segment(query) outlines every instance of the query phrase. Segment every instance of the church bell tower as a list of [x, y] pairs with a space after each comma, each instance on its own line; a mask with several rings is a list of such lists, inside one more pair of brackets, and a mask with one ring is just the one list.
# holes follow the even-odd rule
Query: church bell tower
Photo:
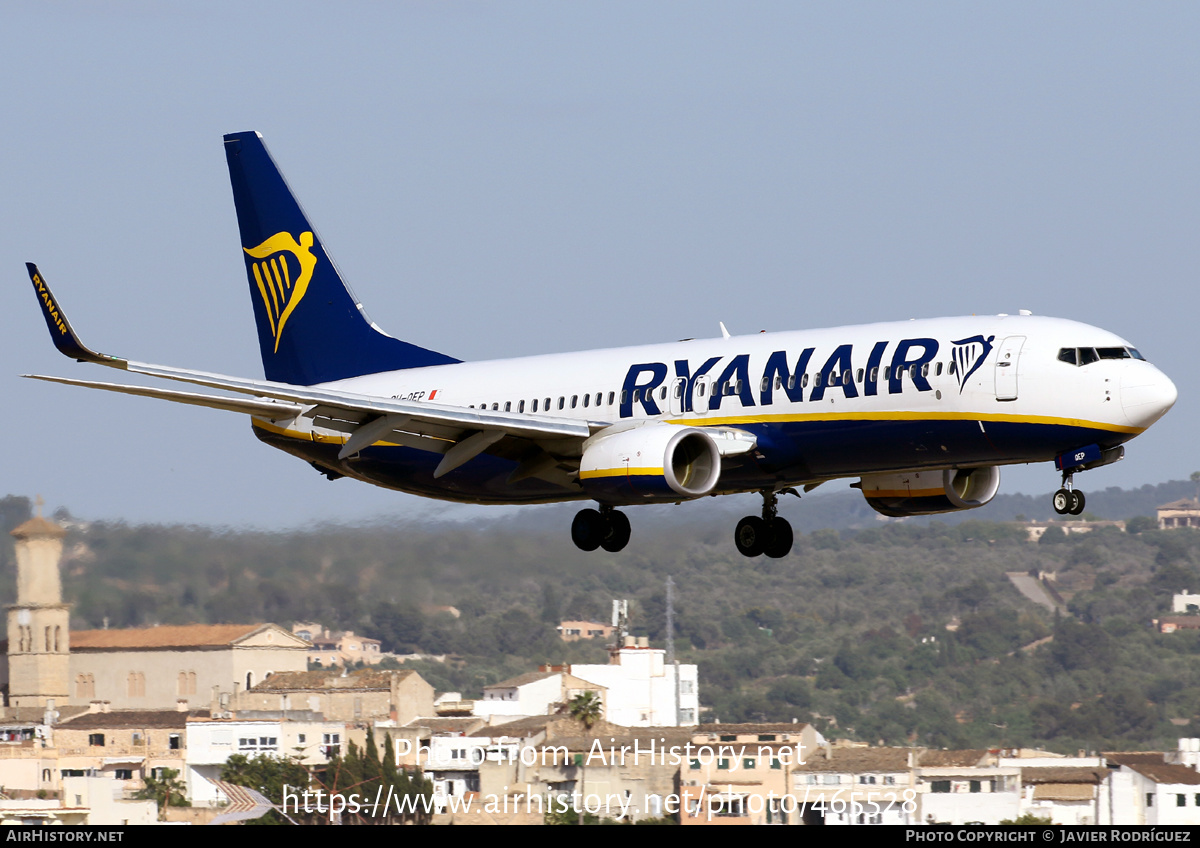
[[9, 707], [46, 707], [49, 701], [65, 706], [69, 698], [69, 606], [63, 603], [59, 567], [66, 530], [41, 517], [39, 497], [39, 514], [11, 531], [16, 540], [15, 547], [17, 566], [17, 602], [9, 607], [7, 620], [9, 679]]

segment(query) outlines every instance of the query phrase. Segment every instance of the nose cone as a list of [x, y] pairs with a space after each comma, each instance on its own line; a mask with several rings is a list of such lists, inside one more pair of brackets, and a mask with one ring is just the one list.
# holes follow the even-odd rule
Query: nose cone
[[1174, 404], [1177, 398], [1177, 390], [1173, 382], [1160, 371], [1148, 363], [1138, 363], [1139, 367], [1131, 369], [1124, 374], [1121, 381], [1120, 396], [1123, 409], [1131, 424], [1143, 428], [1148, 427], [1165, 414]]

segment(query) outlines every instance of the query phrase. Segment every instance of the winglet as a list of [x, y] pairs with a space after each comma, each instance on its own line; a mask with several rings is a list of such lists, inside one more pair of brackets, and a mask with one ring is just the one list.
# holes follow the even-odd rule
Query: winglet
[[126, 367], [127, 362], [119, 358], [98, 353], [84, 345], [74, 331], [34, 262], [26, 264], [28, 272], [55, 347], [63, 354], [78, 361], [95, 363], [122, 368]]

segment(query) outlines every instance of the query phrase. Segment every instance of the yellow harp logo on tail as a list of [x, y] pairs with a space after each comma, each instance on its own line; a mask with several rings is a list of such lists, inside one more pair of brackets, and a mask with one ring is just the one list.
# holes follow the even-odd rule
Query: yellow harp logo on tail
[[255, 261], [251, 263], [252, 272], [265, 307], [277, 351], [285, 324], [305, 294], [317, 261], [311, 250], [314, 240], [313, 232], [301, 232], [298, 242], [289, 232], [279, 232], [252, 248], [243, 249]]

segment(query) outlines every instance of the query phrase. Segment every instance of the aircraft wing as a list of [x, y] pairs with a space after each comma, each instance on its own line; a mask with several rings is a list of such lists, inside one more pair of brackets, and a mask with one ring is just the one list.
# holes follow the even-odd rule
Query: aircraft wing
[[[197, 385], [253, 397], [237, 398], [39, 375], [25, 377], [250, 414], [281, 423], [301, 417], [312, 419], [314, 424], [345, 433], [348, 437], [339, 454], [339, 460], [383, 440], [444, 454], [435, 476], [445, 474], [486, 450], [522, 460], [516, 476], [559, 476], [550, 460], [578, 455], [583, 441], [609, 424], [567, 418], [476, 409], [369, 396], [327, 388], [301, 386], [142, 363], [94, 351], [79, 339], [35, 264], [26, 266], [56, 348], [70, 358], [149, 376]], [[507, 440], [515, 444], [497, 444]]]
[[[346, 434], [337, 459], [341, 460], [382, 441], [443, 454], [434, 476], [440, 477], [485, 451], [519, 462], [509, 481], [533, 476], [573, 485], [584, 441], [612, 424], [607, 421], [583, 421], [571, 418], [468, 408], [363, 395], [331, 388], [238, 378], [224, 375], [137, 362], [93, 351], [79, 339], [34, 263], [26, 266], [56, 348], [67, 357], [138, 374], [197, 385], [250, 397], [230, 397], [42, 375], [23, 375], [30, 378], [242, 413], [265, 419], [285, 427], [301, 418], [310, 419], [314, 425]], [[721, 428], [718, 448], [723, 457], [748, 453], [755, 445], [753, 434]]]

